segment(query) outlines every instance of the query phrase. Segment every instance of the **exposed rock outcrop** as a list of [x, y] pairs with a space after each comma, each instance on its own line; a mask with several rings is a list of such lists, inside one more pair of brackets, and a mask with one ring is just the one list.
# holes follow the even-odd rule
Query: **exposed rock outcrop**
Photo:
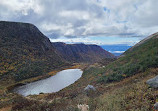
[[149, 87], [158, 88], [158, 76], [157, 76], [153, 78], [148, 80], [146, 83], [149, 85], [151, 86]]

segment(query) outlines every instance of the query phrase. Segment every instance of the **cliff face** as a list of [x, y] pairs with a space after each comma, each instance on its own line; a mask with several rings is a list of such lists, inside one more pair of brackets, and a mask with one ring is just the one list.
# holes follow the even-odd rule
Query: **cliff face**
[[11, 76], [15, 78], [15, 80], [22, 80], [28, 78], [33, 77], [44, 74], [49, 71], [55, 68], [59, 67], [64, 64], [64, 63], [61, 58], [57, 55], [54, 48], [48, 38], [41, 33], [38, 29], [38, 28], [31, 24], [25, 23], [9, 22], [1, 21], [0, 24], [0, 76]]
[[84, 62], [97, 62], [105, 58], [114, 58], [114, 55], [113, 55], [107, 51], [106, 51], [99, 46], [95, 45], [91, 45], [79, 44], [67, 44], [60, 42], [56, 42], [52, 43], [52, 44], [54, 48], [55, 47], [58, 54], [67, 61], [72, 62], [79, 62], [77, 63]]

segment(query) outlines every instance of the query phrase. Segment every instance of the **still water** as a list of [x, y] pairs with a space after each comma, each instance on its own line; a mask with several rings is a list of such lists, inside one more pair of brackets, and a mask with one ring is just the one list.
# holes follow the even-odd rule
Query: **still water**
[[57, 92], [66, 87], [72, 84], [79, 79], [82, 75], [83, 71], [79, 69], [66, 69], [68, 70], [64, 70], [57, 73], [57, 74], [46, 79], [40, 80], [35, 82], [29, 83], [25, 85], [15, 88], [14, 91], [15, 92], [24, 96], [32, 95], [42, 93], [48, 93]]

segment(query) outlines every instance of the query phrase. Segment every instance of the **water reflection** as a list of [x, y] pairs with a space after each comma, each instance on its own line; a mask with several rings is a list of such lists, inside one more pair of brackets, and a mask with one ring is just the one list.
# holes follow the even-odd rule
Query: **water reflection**
[[83, 71], [79, 69], [66, 69], [68, 70], [64, 70], [59, 72], [54, 76], [50, 77], [46, 79], [41, 80], [27, 84], [28, 85], [21, 86], [14, 89], [14, 92], [18, 93], [24, 96], [36, 94], [43, 93], [48, 93], [57, 92], [62, 89], [70, 85], [71, 84], [72, 84], [79, 79], [82, 75], [82, 73]]

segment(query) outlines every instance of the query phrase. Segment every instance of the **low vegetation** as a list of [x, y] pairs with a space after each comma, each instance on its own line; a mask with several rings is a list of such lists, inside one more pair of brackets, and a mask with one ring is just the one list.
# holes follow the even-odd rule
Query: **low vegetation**
[[[32, 95], [25, 97], [19, 95], [9, 91], [8, 88], [10, 85], [14, 85], [20, 81], [19, 83], [24, 83], [34, 81], [46, 77], [42, 75], [47, 73], [47, 76], [54, 75], [57, 70], [51, 70], [58, 66], [63, 66], [66, 64], [61, 61], [52, 57], [55, 57], [55, 55], [50, 55], [53, 53], [48, 51], [47, 54], [50, 56], [47, 56], [39, 51], [36, 53], [24, 53], [30, 51], [37, 52], [33, 49], [25, 48], [29, 50], [18, 50], [20, 52], [13, 56], [14, 52], [10, 50], [6, 44], [1, 44], [0, 53], [2, 52], [0, 61], [0, 66], [5, 66], [0, 68], [0, 104], [0, 110], [23, 111], [61, 111], [80, 111], [77, 107], [78, 104], [85, 104], [89, 106], [89, 111], [152, 111], [154, 103], [158, 102], [158, 90], [150, 87], [146, 83], [147, 80], [158, 75], [158, 40], [157, 35], [155, 35], [143, 43], [125, 52], [121, 57], [114, 61], [112, 59], [108, 61], [108, 63], [106, 59], [99, 63], [91, 64], [81, 64], [73, 67], [77, 68], [81, 65], [84, 72], [82, 78], [81, 78], [73, 84], [57, 93], [44, 94], [42, 93], [38, 95]], [[96, 91], [85, 92], [84, 89], [88, 85], [93, 85], [96, 89]], [[54, 65], [50, 66], [54, 61], [55, 61]], [[11, 39], [4, 38], [8, 41]], [[5, 56], [9, 54], [11, 56]], [[34, 78], [27, 79], [31, 77]], [[105, 60], [107, 63], [104, 63]], [[18, 58], [18, 60], [15, 59]], [[30, 74], [33, 73], [33, 75]]]
[[41, 33], [34, 25], [25, 23], [9, 22], [0, 21], [0, 80], [9, 76], [10, 76], [16, 81], [20, 81], [26, 79], [43, 75], [55, 69], [63, 66], [68, 65], [68, 64], [63, 61], [55, 52], [55, 49], [53, 48], [51, 43], [48, 38]]
[[123, 79], [136, 74], [142, 72], [146, 71], [148, 68], [155, 67], [155, 68], [158, 67], [158, 40], [155, 36], [143, 44], [135, 48], [131, 51], [130, 50], [126, 52], [125, 53], [125, 54], [116, 61], [108, 65], [106, 68], [105, 68], [101, 70], [105, 70], [100, 72], [102, 72], [102, 75], [98, 81], [98, 82], [105, 83], [116, 81], [121, 81]]
[[98, 98], [97, 99], [97, 106], [96, 111], [150, 111], [154, 110], [153, 107], [158, 98], [158, 91], [155, 89], [150, 88], [146, 83], [146, 81], [152, 77], [153, 77], [158, 74], [158, 72], [157, 74], [158, 69], [148, 69], [146, 72], [137, 74], [137, 75], [127, 78], [122, 81], [115, 83], [112, 84], [114, 85], [111, 91], [106, 91], [106, 92]]

